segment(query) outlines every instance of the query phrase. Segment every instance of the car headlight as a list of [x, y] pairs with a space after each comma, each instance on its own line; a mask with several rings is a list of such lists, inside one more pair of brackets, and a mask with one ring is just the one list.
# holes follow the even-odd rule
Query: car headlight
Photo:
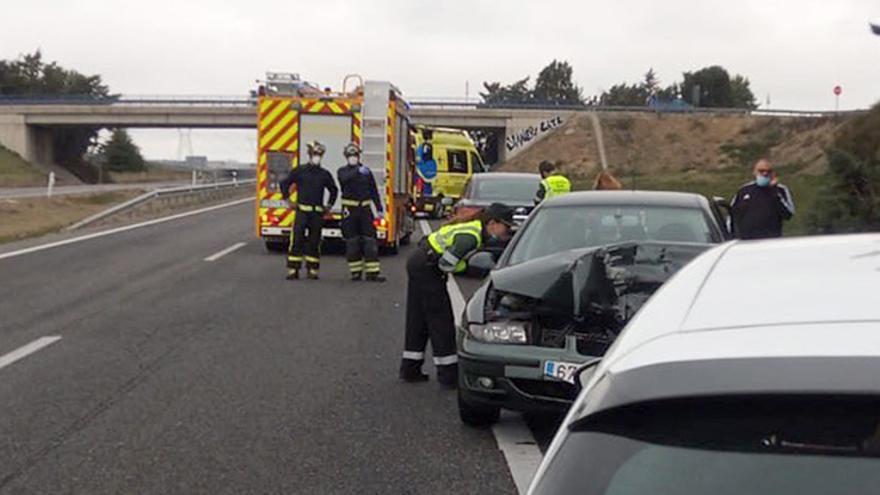
[[473, 338], [482, 342], [504, 344], [526, 344], [528, 341], [528, 323], [520, 321], [500, 321], [498, 322], [491, 322], [484, 324], [469, 324], [469, 330], [470, 334]]

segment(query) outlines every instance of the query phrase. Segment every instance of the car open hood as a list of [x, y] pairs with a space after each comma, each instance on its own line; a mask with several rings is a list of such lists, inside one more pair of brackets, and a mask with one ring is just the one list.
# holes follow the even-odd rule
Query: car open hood
[[539, 301], [544, 310], [580, 317], [593, 307], [612, 307], [620, 295], [636, 291], [649, 295], [692, 259], [712, 246], [707, 244], [652, 242], [630, 242], [568, 251], [496, 270], [491, 273], [491, 280], [494, 290], [523, 296]]

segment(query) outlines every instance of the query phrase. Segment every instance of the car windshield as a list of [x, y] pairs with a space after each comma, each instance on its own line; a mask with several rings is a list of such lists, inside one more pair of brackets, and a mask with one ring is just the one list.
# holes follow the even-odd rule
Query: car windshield
[[755, 399], [741, 404], [721, 403], [707, 407], [680, 404], [669, 407], [636, 408], [571, 432], [541, 480], [537, 493], [596, 495], [630, 495], [651, 493], [685, 495], [801, 495], [874, 493], [880, 484], [880, 420], [876, 403], [807, 403], [785, 399], [785, 403]]
[[536, 195], [540, 182], [537, 178], [533, 179], [513, 178], [491, 178], [487, 177], [474, 181], [470, 197], [474, 199], [492, 201], [505, 201], [515, 203], [529, 203], [533, 201]]
[[656, 206], [573, 206], [542, 208], [528, 224], [513, 248], [508, 264], [512, 265], [573, 249], [597, 246], [620, 242], [649, 240], [658, 241], [704, 243], [718, 242], [717, 235], [710, 226], [702, 210], [695, 208]]

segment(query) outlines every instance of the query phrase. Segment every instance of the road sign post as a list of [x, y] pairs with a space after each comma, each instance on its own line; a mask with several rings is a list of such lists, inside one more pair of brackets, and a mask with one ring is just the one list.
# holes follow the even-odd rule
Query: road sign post
[[839, 112], [839, 102], [840, 96], [842, 93], [842, 88], [840, 85], [836, 85], [833, 90], [833, 92], [835, 96], [835, 112]]

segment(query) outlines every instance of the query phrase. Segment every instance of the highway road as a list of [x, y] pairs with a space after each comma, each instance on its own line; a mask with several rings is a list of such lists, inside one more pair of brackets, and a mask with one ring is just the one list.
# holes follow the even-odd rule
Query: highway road
[[536, 461], [533, 431], [544, 446], [554, 429], [546, 424], [524, 429], [518, 416], [506, 416], [495, 430], [475, 430], [459, 423], [454, 392], [445, 391], [433, 380], [423, 384], [403, 384], [396, 378], [403, 337], [406, 253], [382, 259], [386, 284], [350, 283], [342, 256], [326, 255], [320, 281], [284, 281], [283, 257], [267, 253], [252, 232], [252, 203], [241, 204], [21, 254], [0, 252], [0, 494], [59, 493], [369, 493], [406, 494], [451, 493], [515, 493], [523, 488]]

